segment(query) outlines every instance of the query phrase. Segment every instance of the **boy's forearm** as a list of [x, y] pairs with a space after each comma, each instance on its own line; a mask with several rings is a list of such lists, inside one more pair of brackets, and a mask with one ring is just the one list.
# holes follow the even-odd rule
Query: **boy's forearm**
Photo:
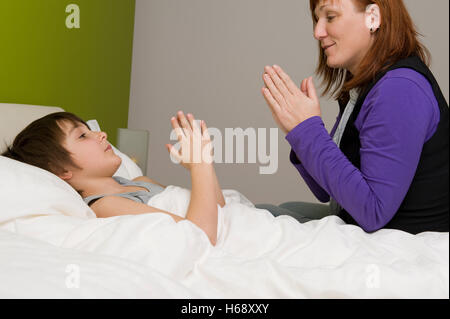
[[218, 180], [215, 170], [214, 171], [215, 189], [216, 196], [217, 202], [220, 206], [221, 207], [223, 207], [225, 204], [225, 202], [223, 194], [219, 183]]
[[193, 222], [205, 231], [213, 245], [215, 245], [217, 238], [217, 227], [218, 219], [215, 178], [214, 168], [210, 165], [200, 165], [191, 168], [191, 181], [192, 185], [191, 196], [186, 218], [187, 219]]

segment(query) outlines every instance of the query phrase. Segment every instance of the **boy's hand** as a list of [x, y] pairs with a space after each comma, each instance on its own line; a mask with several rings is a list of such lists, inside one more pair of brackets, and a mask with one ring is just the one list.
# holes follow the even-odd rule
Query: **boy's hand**
[[166, 146], [171, 155], [184, 167], [190, 171], [195, 166], [209, 165], [213, 162], [211, 140], [206, 125], [204, 121], [199, 125], [192, 114], [188, 114], [186, 118], [182, 111], [178, 111], [177, 117], [171, 117], [171, 123], [176, 133], [181, 146], [180, 150], [177, 150], [172, 144], [166, 144]]

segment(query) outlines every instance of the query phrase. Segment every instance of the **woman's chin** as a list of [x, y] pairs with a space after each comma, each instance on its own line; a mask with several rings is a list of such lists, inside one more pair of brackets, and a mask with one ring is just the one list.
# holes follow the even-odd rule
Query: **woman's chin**
[[333, 57], [328, 57], [327, 60], [327, 66], [330, 68], [341, 68], [343, 67], [342, 63], [337, 62]]
[[334, 57], [327, 56], [327, 66], [331, 68], [335, 68], [336, 66], [336, 64], [333, 58]]

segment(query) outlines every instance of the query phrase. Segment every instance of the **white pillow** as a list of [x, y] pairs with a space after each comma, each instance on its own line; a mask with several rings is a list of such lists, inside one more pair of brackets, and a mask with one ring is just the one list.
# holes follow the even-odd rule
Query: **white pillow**
[[[43, 169], [2, 156], [0, 156], [0, 192], [1, 196], [0, 205], [0, 224], [19, 218], [40, 215], [64, 215], [85, 218], [95, 218], [96, 216], [89, 206], [85, 204], [81, 196], [66, 182], [54, 174]], [[127, 156], [111, 145], [114, 151], [123, 161], [114, 176], [119, 176], [130, 179], [143, 175], [141, 169]], [[95, 131], [100, 131], [100, 127], [95, 119], [87, 122], [90, 128]]]
[[41, 215], [62, 215], [86, 218], [95, 218], [96, 216], [89, 206], [85, 204], [81, 196], [66, 182], [52, 173], [43, 169], [2, 156], [0, 156], [0, 192], [1, 196], [0, 205], [0, 224], [10, 221], [17, 218]]
[[[114, 175], [114, 176], [118, 176], [126, 178], [131, 180], [135, 178], [143, 175], [143, 173], [139, 166], [125, 154], [119, 151], [115, 146], [110, 143], [115, 154], [119, 156], [123, 160], [120, 166]], [[97, 132], [101, 131], [100, 127], [97, 120], [93, 119], [86, 122], [91, 130]]]

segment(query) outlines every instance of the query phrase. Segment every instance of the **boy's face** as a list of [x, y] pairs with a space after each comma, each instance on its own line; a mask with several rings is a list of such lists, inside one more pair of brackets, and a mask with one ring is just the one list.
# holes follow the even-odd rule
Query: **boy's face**
[[71, 156], [75, 164], [82, 168], [81, 170], [75, 168], [71, 169], [74, 175], [89, 177], [109, 177], [114, 175], [121, 163], [121, 158], [115, 154], [107, 140], [107, 134], [104, 132], [95, 132], [90, 130], [87, 126], [80, 122], [76, 125], [69, 121], [61, 121], [59, 124], [65, 135], [63, 143], [64, 148], [71, 153]]

